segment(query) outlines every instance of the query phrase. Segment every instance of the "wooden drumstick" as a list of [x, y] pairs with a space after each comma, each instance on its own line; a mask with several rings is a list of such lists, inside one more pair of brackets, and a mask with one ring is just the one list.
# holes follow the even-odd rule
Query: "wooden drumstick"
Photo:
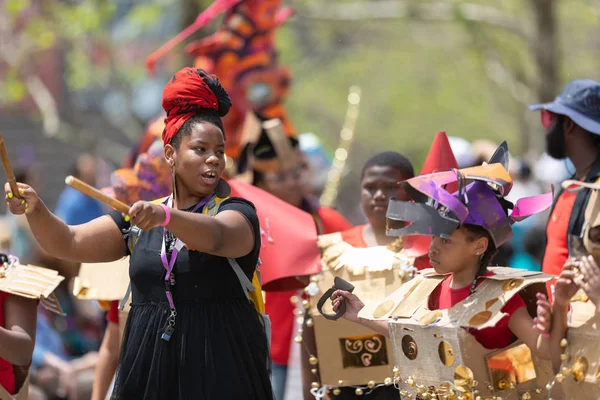
[[6, 176], [12, 192], [15, 197], [21, 198], [18, 189], [15, 176], [11, 166], [7, 151], [4, 142], [3, 137], [0, 133], [0, 156]]
[[66, 184], [82, 193], [99, 201], [124, 214], [128, 214], [130, 209], [129, 206], [105, 194], [99, 190], [72, 176], [68, 176], [65, 180]]

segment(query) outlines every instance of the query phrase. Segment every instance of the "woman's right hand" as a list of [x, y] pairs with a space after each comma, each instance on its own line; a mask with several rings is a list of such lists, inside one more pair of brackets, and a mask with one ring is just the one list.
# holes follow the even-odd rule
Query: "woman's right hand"
[[342, 317], [352, 322], [356, 322], [359, 320], [358, 315], [359, 311], [364, 307], [364, 303], [355, 295], [349, 292], [341, 290], [336, 290], [331, 296], [333, 307], [333, 311], [337, 312], [342, 302], [345, 302], [345, 312]]
[[36, 192], [28, 185], [21, 183], [17, 183], [18, 188], [19, 190], [18, 197], [13, 194], [8, 181], [5, 185], [5, 196], [8, 209], [15, 215], [19, 215], [33, 212], [38, 206], [40, 202], [40, 199]]

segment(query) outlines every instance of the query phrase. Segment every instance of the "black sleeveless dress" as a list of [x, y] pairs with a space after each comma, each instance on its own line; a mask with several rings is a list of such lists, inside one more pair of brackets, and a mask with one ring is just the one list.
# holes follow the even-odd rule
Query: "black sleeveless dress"
[[[184, 249], [178, 255], [173, 271], [175, 282], [172, 291], [177, 313], [175, 329], [169, 342], [161, 339], [170, 311], [165, 293], [165, 272], [160, 255], [163, 233], [162, 226], [146, 232], [142, 232], [130, 258], [130, 274], [132, 294], [131, 308], [126, 325], [112, 399], [119, 400], [153, 399], [186, 400], [225, 400], [240, 399], [269, 400], [273, 398], [267, 366], [268, 352], [267, 339], [254, 306], [247, 298], [238, 279], [226, 258]], [[261, 244], [258, 218], [252, 204], [242, 199], [232, 198], [221, 203], [219, 211], [234, 210], [243, 214], [252, 225], [256, 239], [253, 252], [236, 260], [250, 280], [256, 267]], [[119, 212], [109, 213], [120, 229], [128, 229], [129, 225]]]

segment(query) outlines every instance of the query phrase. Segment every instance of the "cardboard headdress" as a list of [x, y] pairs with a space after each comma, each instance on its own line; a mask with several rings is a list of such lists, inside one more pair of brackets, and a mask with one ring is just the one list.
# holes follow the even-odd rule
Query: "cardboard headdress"
[[253, 179], [253, 173], [258, 172], [262, 173], [292, 170], [298, 166], [300, 160], [297, 151], [299, 144], [297, 138], [287, 136], [279, 119], [274, 119], [262, 121], [255, 116], [251, 115], [246, 119], [244, 137], [242, 140], [245, 145], [244, 151], [240, 157], [238, 165], [238, 172], [242, 180], [251, 182]]
[[54, 292], [57, 287], [64, 279], [57, 271], [31, 265], [24, 265], [20, 263], [18, 258], [11, 255], [0, 254], [0, 291], [27, 298], [40, 300], [40, 304], [45, 308], [60, 315], [65, 315]]
[[[496, 247], [506, 242], [512, 235], [512, 224], [544, 210], [552, 204], [553, 194], [549, 193], [520, 199], [514, 205], [503, 198], [512, 189], [512, 179], [507, 171], [509, 156], [507, 144], [503, 142], [486, 165], [436, 173], [413, 178], [406, 181], [414, 191], [411, 193], [412, 201], [391, 200], [387, 210], [388, 226], [387, 234], [391, 236], [402, 236], [414, 234], [448, 237], [463, 224], [471, 224], [481, 226], [488, 231]], [[458, 183], [458, 191], [450, 193], [445, 185]], [[396, 227], [398, 221], [403, 223], [402, 227]], [[509, 216], [506, 209], [513, 209]]]

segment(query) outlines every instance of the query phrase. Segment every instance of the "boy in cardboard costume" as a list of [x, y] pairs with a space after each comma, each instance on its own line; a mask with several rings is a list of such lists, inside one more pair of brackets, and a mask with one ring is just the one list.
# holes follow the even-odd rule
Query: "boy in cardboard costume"
[[[345, 306], [344, 317], [391, 337], [396, 365], [393, 382], [400, 390], [401, 398], [426, 399], [438, 397], [472, 399], [482, 396], [519, 396], [526, 399], [541, 398], [545, 386], [552, 376], [548, 363], [538, 360], [549, 358], [552, 343], [560, 342], [559, 319], [552, 321], [552, 331], [547, 321], [533, 320], [536, 315], [536, 299], [533, 293], [544, 290], [544, 282], [552, 277], [543, 274], [501, 267], [487, 268], [496, 249], [510, 238], [512, 224], [549, 207], [552, 201], [552, 193], [519, 200], [514, 206], [503, 198], [511, 189], [512, 181], [507, 171], [508, 148], [503, 144], [493, 156], [489, 165], [432, 174], [411, 179], [407, 183], [417, 191], [412, 202], [392, 201], [388, 209], [389, 234], [399, 236], [414, 234], [428, 234], [434, 236], [429, 251], [430, 262], [434, 269], [425, 271], [383, 300], [365, 305], [355, 295], [338, 289], [332, 296], [334, 311]], [[445, 190], [444, 185], [458, 181], [458, 191], [453, 194]], [[513, 335], [524, 344], [515, 344]]]
[[[315, 282], [310, 289], [317, 299], [332, 286], [336, 277], [341, 277], [356, 286], [356, 292], [362, 298], [379, 299], [382, 294], [390, 294], [419, 269], [429, 267], [426, 255], [428, 243], [407, 249], [403, 239], [386, 236], [386, 211], [391, 198], [408, 200], [408, 193], [400, 182], [415, 176], [412, 165], [404, 156], [393, 152], [384, 152], [371, 157], [363, 167], [361, 183], [361, 200], [364, 214], [368, 217], [368, 223], [343, 232], [320, 236], [319, 245], [322, 256], [322, 273], [314, 277]], [[334, 388], [329, 392], [332, 399], [349, 399], [367, 395], [373, 399], [395, 399], [399, 396], [396, 389], [384, 385], [385, 378], [391, 375], [393, 365], [390, 347], [386, 340], [371, 330], [344, 321], [335, 323], [320, 315], [314, 300], [302, 327], [303, 357], [309, 361], [317, 359], [319, 364], [310, 366], [316, 393], [324, 393], [327, 387]], [[445, 131], [436, 135], [422, 170], [421, 174], [457, 167]], [[316, 338], [316, 348], [309, 345]], [[371, 348], [365, 346], [378, 344]]]
[[64, 279], [56, 271], [30, 265], [22, 265], [16, 257], [0, 253], [0, 400], [24, 400], [28, 399], [29, 381], [29, 371], [35, 340], [37, 304], [36, 300], [49, 310], [64, 315], [56, 297], [53, 293], [56, 288]]

